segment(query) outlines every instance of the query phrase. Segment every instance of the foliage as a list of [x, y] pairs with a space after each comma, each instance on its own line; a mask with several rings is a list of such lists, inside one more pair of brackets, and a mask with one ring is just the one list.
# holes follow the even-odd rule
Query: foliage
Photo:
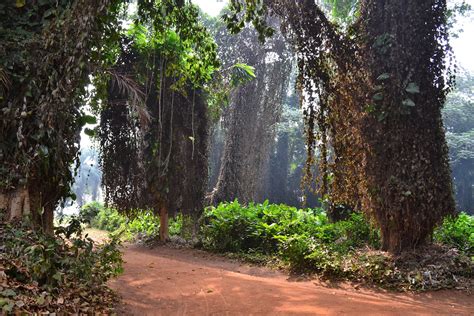
[[355, 19], [357, 19], [359, 15], [359, 10], [360, 0], [324, 0], [323, 3], [326, 10], [330, 11], [331, 17], [337, 22], [348, 24], [353, 23]]
[[[256, 80], [242, 84], [237, 89], [232, 89], [229, 99], [229, 107], [225, 108], [222, 120], [217, 123], [223, 132], [225, 140], [222, 147], [219, 168], [212, 168], [211, 172], [218, 175], [214, 189], [209, 196], [210, 204], [216, 205], [220, 202], [238, 199], [243, 202], [256, 201], [264, 201], [264, 194], [265, 174], [272, 145], [275, 139], [275, 125], [279, 119], [282, 107], [288, 88], [294, 56], [281, 32], [277, 32], [263, 44], [259, 43], [258, 34], [255, 30], [249, 27], [244, 27], [238, 35], [233, 35], [222, 25], [218, 25], [214, 30], [216, 42], [219, 46], [219, 53], [224, 69], [239, 70], [236, 65], [241, 68], [243, 62], [253, 67]], [[268, 25], [277, 29], [280, 23], [278, 19], [273, 18], [268, 20]], [[245, 68], [238, 73], [244, 73]]]
[[[0, 169], [0, 189], [2, 194], [24, 188], [30, 191], [30, 198], [32, 210], [45, 209], [44, 213], [51, 219], [53, 210], [60, 200], [70, 195], [70, 185], [73, 178], [70, 166], [77, 160], [79, 130], [89, 121], [79, 108], [85, 103], [90, 72], [102, 63], [101, 39], [108, 38], [104, 29], [118, 21], [119, 1], [110, 0], [96, 1], [85, 0], [69, 1], [43, 0], [45, 1], [22, 1], [20, 6], [11, 1], [0, 5], [0, 66], [4, 84], [0, 90], [0, 109], [2, 113], [0, 124], [0, 154], [3, 163]], [[42, 214], [33, 214], [33, 220], [38, 223], [49, 222], [44, 218], [40, 220]]]
[[[87, 210], [98, 208], [99, 210], [95, 215], [90, 222], [91, 226], [95, 228], [112, 232], [120, 231], [128, 238], [134, 240], [150, 240], [156, 238], [159, 234], [160, 221], [159, 217], [155, 216], [153, 212], [149, 210], [131, 212], [129, 218], [123, 214], [119, 213], [116, 209], [112, 208], [106, 207], [99, 203], [93, 202], [83, 207], [85, 215], [93, 212]], [[170, 236], [174, 236], [182, 234], [183, 216], [178, 214], [176, 217], [171, 219], [169, 223]]]
[[201, 229], [202, 242], [205, 248], [221, 251], [229, 251], [238, 252], [252, 249], [267, 253], [278, 252], [283, 244], [287, 244], [289, 240], [295, 236], [311, 236], [321, 242], [329, 244], [337, 241], [337, 248], [346, 250], [355, 248], [366, 242], [373, 245], [377, 245], [377, 234], [363, 218], [361, 214], [353, 214], [348, 222], [330, 223], [322, 209], [304, 210], [282, 204], [278, 205], [268, 203], [258, 204], [251, 203], [247, 206], [242, 206], [236, 201], [230, 203], [222, 203], [217, 207], [211, 207], [206, 209], [203, 216], [203, 225]]
[[266, 3], [262, 0], [246, 0], [242, 1], [236, 0], [232, 0], [229, 4], [229, 12], [225, 13], [222, 18], [228, 29], [232, 34], [236, 34], [242, 30], [247, 25], [245, 24], [251, 22], [258, 33], [258, 37], [261, 42], [264, 42], [266, 38], [271, 37], [274, 33], [274, 29], [267, 25], [265, 18], [266, 10]]
[[474, 258], [474, 216], [470, 216], [465, 213], [461, 213], [454, 217], [449, 217], [444, 220], [443, 224], [434, 231], [434, 241], [456, 248], [465, 253], [469, 256]]
[[289, 265], [290, 269], [300, 272], [315, 272], [324, 277], [342, 278], [372, 283], [384, 287], [408, 290], [421, 290], [458, 287], [470, 289], [473, 285], [474, 263], [467, 255], [472, 250], [473, 218], [462, 213], [456, 220], [447, 219], [435, 234], [435, 240], [441, 244], [422, 249], [418, 252], [409, 252], [399, 257], [380, 251], [380, 233], [359, 213], [351, 213], [349, 219], [335, 223], [330, 223], [325, 213], [320, 209], [299, 210], [285, 205], [261, 204], [250, 204], [244, 207], [235, 201], [206, 209], [203, 215], [200, 238], [203, 247], [208, 250], [233, 253], [244, 259], [260, 263], [275, 256]]
[[81, 207], [80, 211], [79, 212], [79, 216], [83, 222], [87, 224], [91, 224], [92, 220], [96, 217], [97, 217], [99, 212], [103, 209], [103, 206], [99, 202], [93, 201]]
[[99, 211], [94, 218], [90, 222], [92, 227], [111, 232], [113, 232], [124, 226], [126, 223], [126, 218], [122, 215], [115, 209], [106, 207], [100, 205]]
[[278, 0], [268, 2], [270, 11], [282, 17], [284, 32], [293, 45], [298, 57], [298, 71], [297, 87], [303, 96], [307, 157], [306, 168], [306, 183], [313, 181], [312, 166], [318, 161], [321, 196], [327, 197], [335, 205], [344, 204], [364, 212], [373, 218], [381, 230], [383, 248], [396, 253], [427, 243], [434, 228], [444, 216], [454, 212], [455, 207], [452, 195], [446, 142], [441, 119], [441, 110], [447, 94], [453, 85], [452, 51], [448, 42], [447, 8], [445, 0], [424, 0], [403, 5], [397, 0], [382, 1], [368, 0], [360, 1], [360, 16], [345, 28], [331, 21], [319, 2]]
[[103, 244], [97, 245], [87, 236], [82, 236], [81, 223], [77, 218], [72, 218], [66, 226], [61, 226], [57, 228], [54, 235], [47, 235], [31, 230], [25, 223], [19, 224], [7, 224], [2, 220], [0, 224], [2, 251], [0, 258], [0, 275], [3, 290], [0, 294], [0, 304], [4, 312], [37, 312], [82, 313], [109, 312], [115, 300], [112, 294], [105, 285], [109, 279], [122, 272], [122, 263], [119, 236], [114, 237], [109, 241]]
[[[112, 71], [136, 85], [117, 85], [110, 76], [97, 78], [98, 90], [95, 110], [102, 116], [98, 132], [101, 150], [101, 162], [104, 174], [105, 201], [122, 213], [137, 210], [153, 209], [154, 214], [165, 212], [174, 215], [177, 211], [191, 213], [201, 211], [207, 175], [207, 126], [208, 120], [206, 99], [208, 86], [219, 66], [215, 42], [198, 19], [198, 8], [189, 2], [176, 3], [172, 1], [151, 2], [145, 1], [143, 5], [159, 16], [151, 21], [138, 18], [121, 37]], [[137, 107], [128, 107], [139, 93], [143, 102]]]

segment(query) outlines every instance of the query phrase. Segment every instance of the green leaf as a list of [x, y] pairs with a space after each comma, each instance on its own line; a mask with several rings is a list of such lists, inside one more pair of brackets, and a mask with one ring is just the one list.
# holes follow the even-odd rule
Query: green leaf
[[238, 63], [233, 66], [234, 68], [243, 70], [249, 77], [256, 78], [255, 72], [255, 68], [249, 65], [242, 63]]
[[231, 84], [234, 88], [240, 84], [248, 82], [255, 78], [256, 78], [255, 72], [255, 68], [246, 64], [242, 63], [237, 63], [231, 67], [232, 72], [231, 77]]
[[97, 118], [91, 115], [85, 115], [80, 118], [81, 125], [88, 124], [97, 124]]
[[404, 100], [403, 99], [402, 104], [405, 106], [410, 107], [414, 107], [416, 105], [414, 101], [409, 98], [408, 98]]
[[384, 73], [380, 75], [379, 75], [376, 80], [381, 81], [386, 80], [390, 78], [390, 74], [388, 73]]
[[89, 136], [92, 137], [96, 136], [95, 135], [95, 131], [93, 129], [85, 128], [84, 133]]
[[379, 101], [383, 100], [384, 97], [382, 92], [377, 92], [379, 93], [374, 94], [372, 98], [375, 101]]
[[367, 104], [364, 110], [366, 111], [364, 112], [371, 113], [375, 111], [375, 105], [371, 104]]
[[16, 292], [11, 289], [7, 289], [3, 291], [0, 294], [5, 297], [15, 297], [17, 295]]
[[420, 93], [420, 91], [419, 87], [416, 83], [412, 82], [410, 82], [407, 86], [405, 90], [409, 93], [414, 94]]
[[24, 7], [26, 4], [26, 0], [16, 0], [16, 7], [19, 8]]

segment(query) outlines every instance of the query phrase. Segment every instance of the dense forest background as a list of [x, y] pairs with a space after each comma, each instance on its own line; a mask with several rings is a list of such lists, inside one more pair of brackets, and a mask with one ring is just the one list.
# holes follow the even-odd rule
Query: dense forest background
[[[304, 124], [298, 96], [294, 92], [296, 65], [288, 47], [281, 47], [269, 52], [268, 47], [272, 45], [267, 43], [265, 48], [260, 48], [257, 32], [250, 28], [236, 36], [232, 36], [218, 19], [203, 13], [202, 18], [205, 26], [209, 28], [220, 48], [220, 57], [228, 68], [235, 60], [257, 68], [257, 76], [251, 84], [256, 89], [261, 89], [263, 81], [278, 81], [279, 87], [272, 86], [273, 91], [279, 90], [278, 95], [269, 95], [274, 99], [256, 99], [247, 91], [242, 91], [248, 98], [233, 99], [224, 110], [222, 116], [211, 126], [209, 150], [209, 175], [207, 189], [210, 193], [217, 188], [220, 173], [225, 178], [225, 169], [221, 169], [224, 154], [245, 154], [246, 160], [234, 157], [232, 164], [235, 168], [236, 159], [248, 167], [247, 175], [243, 170], [240, 176], [242, 180], [241, 187], [245, 187], [248, 191], [226, 197], [231, 199], [236, 198], [243, 202], [248, 201], [262, 202], [267, 199], [273, 203], [283, 203], [298, 207], [304, 206], [314, 207], [320, 204], [314, 183], [302, 183], [306, 158]], [[443, 115], [450, 155], [450, 159], [457, 209], [474, 215], [474, 71], [464, 64], [465, 58], [460, 61], [456, 87], [449, 95], [443, 110]], [[86, 134], [82, 132], [80, 166], [76, 174], [73, 189], [77, 200], [68, 202], [65, 212], [74, 212], [88, 201], [102, 201], [101, 176], [97, 147]], [[472, 15], [455, 20], [452, 30], [456, 42], [466, 41], [469, 36], [462, 30], [472, 19]], [[287, 55], [281, 63], [286, 68], [261, 68], [268, 64], [268, 59], [271, 54], [280, 56]], [[235, 133], [234, 138], [245, 140], [247, 144], [234, 144], [231, 151], [225, 148], [225, 138], [239, 130], [241, 135]], [[232, 117], [239, 117], [242, 125], [232, 127]], [[237, 185], [222, 178], [221, 185]], [[239, 49], [244, 42], [249, 43], [246, 50]], [[464, 53], [454, 45], [456, 55]], [[268, 77], [279, 73], [280, 78]], [[255, 131], [255, 136], [250, 136], [249, 131]], [[226, 189], [238, 192], [235, 187]], [[257, 178], [252, 170], [258, 170]], [[266, 62], [257, 67], [266, 58]]]

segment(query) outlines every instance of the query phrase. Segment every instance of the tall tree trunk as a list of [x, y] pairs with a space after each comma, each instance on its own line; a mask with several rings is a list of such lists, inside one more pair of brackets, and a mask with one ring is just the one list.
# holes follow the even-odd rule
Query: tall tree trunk
[[[298, 52], [299, 83], [306, 92], [308, 105], [305, 112], [308, 152], [313, 155], [316, 144], [321, 141], [323, 192], [327, 186], [335, 203], [345, 203], [362, 210], [374, 218], [381, 229], [383, 249], [396, 253], [414, 248], [426, 242], [437, 224], [448, 214], [453, 214], [455, 209], [453, 200], [447, 148], [441, 115], [441, 110], [452, 79], [445, 63], [452, 55], [448, 42], [446, 0], [360, 0], [360, 17], [351, 28], [351, 35], [343, 34], [337, 26], [331, 23], [313, 0], [277, 0], [267, 2], [277, 13], [287, 17], [287, 24], [291, 26], [290, 34]], [[327, 155], [325, 136], [333, 144], [334, 160], [331, 167], [334, 177], [328, 181]]]
[[[217, 183], [211, 198], [213, 204], [238, 198], [240, 202], [260, 201], [264, 199], [265, 174], [268, 168], [272, 145], [275, 137], [275, 125], [279, 120], [291, 72], [293, 56], [282, 35], [278, 32], [264, 47], [258, 42], [257, 33], [253, 30], [246, 29], [234, 38], [227, 34], [215, 40], [223, 47], [228, 48], [230, 56], [224, 56], [224, 62], [231, 64], [239, 59], [255, 68], [256, 78], [238, 89], [231, 95], [231, 103], [229, 111], [224, 118], [224, 125], [226, 132], [223, 153]], [[278, 21], [274, 19], [272, 23], [278, 28]]]
[[447, 148], [441, 115], [441, 109], [445, 100], [445, 54], [450, 50], [446, 43], [447, 32], [446, 21], [446, 2], [442, 0], [401, 1], [397, 0], [367, 0], [362, 5], [361, 18], [364, 22], [367, 39], [365, 50], [367, 54], [373, 86], [381, 85], [380, 93], [375, 91], [371, 96], [376, 105], [378, 117], [368, 116], [361, 121], [363, 142], [368, 145], [366, 153], [365, 174], [367, 179], [363, 204], [368, 210], [372, 210], [381, 227], [383, 249], [396, 253], [419, 246], [427, 241], [435, 225], [440, 222], [445, 215], [453, 213], [455, 208], [453, 197]]
[[4, 192], [0, 193], [0, 210], [4, 210], [6, 215], [6, 220], [11, 221], [28, 221], [33, 229], [39, 229], [48, 234], [52, 234], [54, 228], [53, 224], [54, 218], [54, 207], [42, 204], [40, 200], [36, 196], [36, 194], [31, 194], [27, 187], [21, 187], [10, 192]]
[[161, 207], [160, 210], [160, 226], [159, 231], [160, 241], [164, 242], [168, 242], [170, 240], [169, 233], [169, 220], [168, 211], [165, 207]]

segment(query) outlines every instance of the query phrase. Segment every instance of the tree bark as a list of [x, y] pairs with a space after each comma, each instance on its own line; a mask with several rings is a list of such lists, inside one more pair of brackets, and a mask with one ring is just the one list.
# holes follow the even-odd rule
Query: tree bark
[[0, 209], [4, 209], [6, 212], [7, 220], [10, 221], [17, 219], [21, 220], [24, 217], [29, 216], [31, 212], [30, 201], [29, 193], [27, 188], [23, 187], [14, 190], [10, 192], [2, 192], [0, 195]]
[[[224, 56], [224, 61], [232, 65], [236, 60], [240, 60], [254, 67], [256, 78], [235, 90], [231, 97], [231, 104], [228, 112], [224, 118], [225, 136], [224, 146], [217, 183], [210, 199], [212, 204], [237, 199], [243, 203], [264, 200], [265, 174], [268, 169], [272, 145], [275, 138], [275, 125], [279, 120], [291, 72], [293, 55], [281, 33], [275, 34], [269, 41], [268, 46], [263, 46], [258, 42], [257, 33], [253, 30], [246, 29], [236, 36], [226, 34], [221, 38], [215, 39], [221, 47], [233, 47], [235, 49], [228, 49], [230, 56]], [[271, 22], [277, 29], [280, 23], [275, 19]]]
[[14, 221], [27, 221], [31, 224], [32, 228], [40, 228], [44, 233], [52, 234], [54, 230], [53, 220], [54, 222], [54, 207], [42, 206], [39, 200], [35, 196], [31, 194], [27, 187], [21, 187], [10, 192], [0, 192], [0, 210], [4, 210], [6, 213], [6, 220], [11, 222]]
[[165, 207], [161, 207], [160, 210], [160, 230], [159, 228], [160, 241], [165, 242], [166, 242], [170, 241], [169, 232], [169, 220], [168, 211]]
[[[441, 110], [445, 100], [445, 87], [449, 79], [445, 74], [445, 59], [450, 50], [447, 45], [446, 6], [445, 0], [424, 0], [412, 1], [386, 0], [366, 0], [362, 5], [361, 17], [366, 25], [361, 29], [367, 36], [364, 50], [373, 87], [382, 86], [378, 101], [374, 101], [375, 92], [371, 92], [369, 102], [374, 103], [377, 115], [365, 115], [360, 122], [360, 130], [365, 150], [363, 207], [373, 213], [381, 228], [383, 249], [393, 253], [413, 249], [427, 242], [435, 226], [448, 214], [453, 214], [455, 209], [447, 148], [441, 114]], [[379, 78], [386, 73], [386, 81]], [[417, 88], [409, 91], [410, 85]]]

